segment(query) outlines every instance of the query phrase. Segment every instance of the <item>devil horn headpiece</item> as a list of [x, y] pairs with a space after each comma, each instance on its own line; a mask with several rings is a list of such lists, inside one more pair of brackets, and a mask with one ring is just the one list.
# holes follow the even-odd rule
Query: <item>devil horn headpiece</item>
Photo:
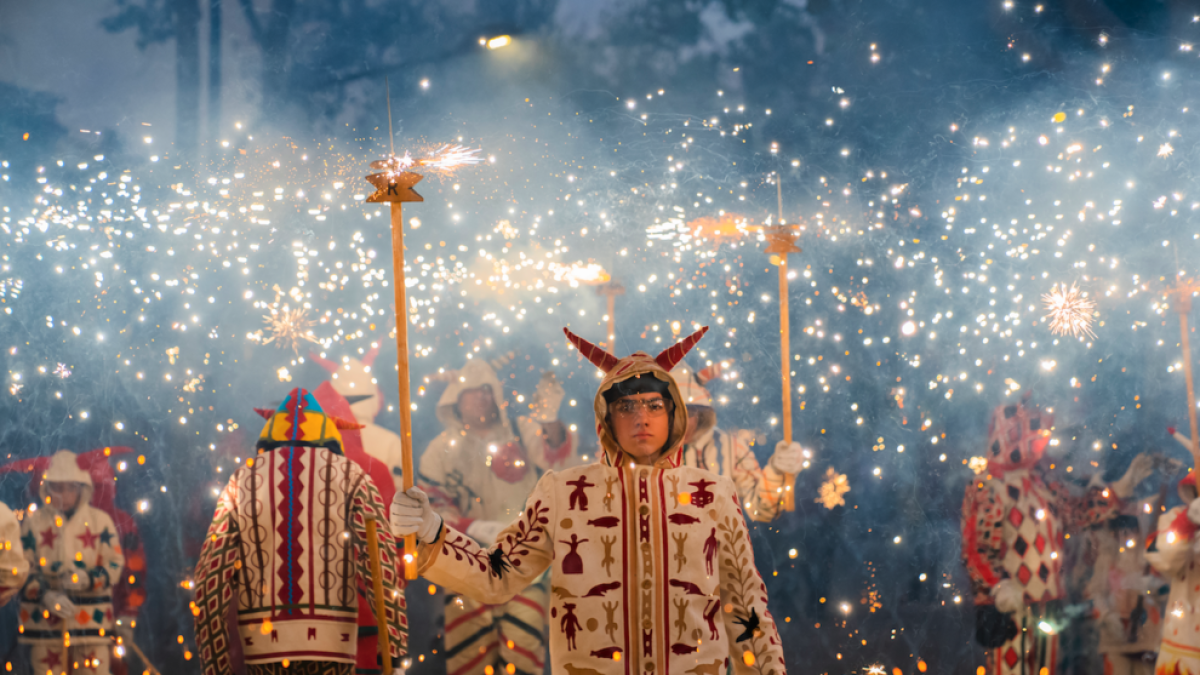
[[675, 344], [665, 350], [655, 357], [655, 361], [665, 370], [669, 372], [673, 369], [705, 334], [709, 330], [706, 325], [682, 341]]
[[[564, 327], [564, 332], [571, 343], [575, 345], [582, 355], [607, 374], [619, 361], [615, 356], [574, 334], [568, 329]], [[674, 368], [704, 335], [709, 327], [703, 327], [682, 341], [668, 348], [655, 357], [655, 362], [661, 367], [668, 372]]]
[[696, 377], [699, 382], [702, 386], [707, 385], [707, 383], [720, 376], [725, 371], [725, 363], [721, 362], [717, 362], [697, 372]]
[[369, 367], [373, 366], [374, 361], [378, 355], [380, 350], [379, 344], [378, 342], [373, 344], [373, 345], [364, 356], [362, 360], [363, 364]]
[[572, 333], [569, 329], [563, 328], [564, 332], [569, 341], [579, 350], [581, 354], [605, 373], [609, 372], [617, 363], [618, 359], [614, 356], [606, 351]]

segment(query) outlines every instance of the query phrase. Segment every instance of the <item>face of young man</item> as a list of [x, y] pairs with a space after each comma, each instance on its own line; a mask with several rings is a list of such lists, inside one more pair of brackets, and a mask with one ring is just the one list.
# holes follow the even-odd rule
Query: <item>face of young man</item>
[[667, 443], [669, 436], [670, 414], [671, 402], [658, 393], [645, 393], [623, 397], [609, 405], [610, 417], [613, 432], [620, 447], [639, 464], [652, 464], [657, 458], [659, 453]]
[[485, 430], [495, 425], [499, 419], [499, 411], [491, 387], [487, 385], [478, 388], [465, 390], [459, 395], [458, 402], [459, 414], [463, 424], [474, 430]]
[[61, 482], [47, 482], [47, 494], [50, 498], [51, 504], [61, 511], [66, 512], [74, 511], [79, 504], [83, 486], [79, 483]]

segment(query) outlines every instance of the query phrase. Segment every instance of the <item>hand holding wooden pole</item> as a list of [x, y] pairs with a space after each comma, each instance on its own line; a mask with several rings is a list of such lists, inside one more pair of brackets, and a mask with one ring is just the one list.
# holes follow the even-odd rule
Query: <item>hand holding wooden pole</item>
[[[790, 346], [790, 331], [788, 289], [788, 266], [787, 257], [789, 253], [801, 253], [801, 249], [795, 245], [796, 238], [790, 227], [782, 225], [767, 228], [767, 236], [770, 243], [764, 252], [778, 257], [779, 282], [780, 330], [782, 394], [782, 409], [784, 441], [790, 444], [792, 440], [792, 416], [790, 370], [791, 365]], [[783, 510], [794, 511], [794, 491], [795, 475], [786, 473], [783, 488]]]
[[1187, 393], [1188, 416], [1190, 428], [1190, 443], [1195, 467], [1200, 468], [1200, 433], [1198, 429], [1196, 403], [1194, 390], [1192, 362], [1190, 347], [1190, 334], [1188, 317], [1191, 307], [1192, 295], [1200, 289], [1200, 285], [1192, 279], [1180, 279], [1167, 293], [1172, 296], [1173, 307], [1179, 315], [1180, 323], [1182, 357]]
[[[389, 170], [367, 176], [367, 180], [376, 187], [376, 192], [368, 197], [366, 201], [376, 203], [385, 202], [390, 203], [391, 214], [392, 248], [394, 271], [393, 280], [396, 321], [397, 366], [398, 370], [398, 403], [401, 429], [402, 453], [402, 486], [405, 491], [413, 486], [414, 480], [411, 422], [411, 406], [407, 328], [408, 324], [404, 266], [404, 253], [402, 203], [423, 201], [422, 197], [411, 188], [423, 178], [415, 172], [399, 171], [393, 165], [394, 159], [371, 163], [373, 168], [388, 168]], [[404, 538], [404, 564], [405, 578], [411, 580], [417, 578], [417, 546], [415, 536], [409, 535]]]
[[381, 565], [378, 537], [377, 524], [375, 518], [367, 519], [367, 532], [369, 561], [372, 574], [374, 605], [378, 629], [378, 648], [384, 673], [392, 673], [392, 668], [390, 641], [390, 632], [388, 628], [386, 602]]

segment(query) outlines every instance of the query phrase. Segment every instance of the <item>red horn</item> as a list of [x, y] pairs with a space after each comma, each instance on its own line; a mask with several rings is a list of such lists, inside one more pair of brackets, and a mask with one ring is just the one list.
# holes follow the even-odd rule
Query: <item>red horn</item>
[[270, 409], [254, 408], [255, 412], [265, 419], [271, 419], [275, 413], [275, 411]]
[[668, 372], [673, 369], [705, 334], [709, 328], [705, 326], [682, 341], [668, 348], [659, 354], [655, 359], [659, 366]]
[[365, 366], [371, 367], [380, 350], [378, 341], [366, 354], [362, 360]]
[[703, 369], [696, 374], [697, 379], [702, 386], [713, 380], [721, 375], [725, 368], [725, 364], [721, 362], [718, 362]]
[[40, 476], [48, 469], [50, 457], [37, 457], [32, 458], [16, 460], [0, 467], [0, 474], [11, 473], [35, 473]]
[[310, 359], [317, 363], [328, 372], [332, 374], [338, 370], [338, 364], [332, 361], [326, 359], [313, 352], [309, 352]]
[[342, 430], [356, 430], [365, 428], [365, 425], [345, 420], [341, 418], [333, 416], [328, 416], [330, 420], [334, 423], [337, 429]]
[[77, 465], [86, 470], [90, 470], [91, 465], [107, 461], [108, 457], [133, 453], [133, 449], [126, 446], [112, 446], [108, 447], [98, 448], [88, 451], [77, 456]]
[[615, 356], [574, 334], [569, 329], [563, 328], [564, 332], [568, 340], [579, 350], [581, 354], [600, 369], [606, 373], [610, 371], [616, 364], [618, 360]]

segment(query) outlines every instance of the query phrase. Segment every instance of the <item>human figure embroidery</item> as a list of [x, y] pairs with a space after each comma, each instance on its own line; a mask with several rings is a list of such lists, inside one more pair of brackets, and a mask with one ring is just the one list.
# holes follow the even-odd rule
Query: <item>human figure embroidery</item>
[[585, 487], [595, 487], [595, 484], [588, 482], [586, 476], [581, 476], [573, 481], [566, 481], [566, 484], [575, 487], [569, 497], [569, 510], [576, 510], [577, 504], [580, 511], [587, 511], [588, 504], [588, 500]]
[[703, 616], [707, 623], [710, 633], [710, 639], [715, 640], [720, 637], [716, 623], [716, 617], [719, 610], [720, 610], [721, 604], [719, 599], [713, 599], [710, 605], [706, 606]]
[[719, 543], [715, 533], [717, 528], [713, 527], [709, 537], [706, 539], [703, 550], [705, 555], [706, 572], [711, 576], [713, 573], [713, 563], [719, 548]]
[[574, 612], [577, 604], [571, 603], [565, 603], [563, 606], [563, 614], [560, 625], [562, 632], [566, 635], [568, 651], [576, 649], [576, 635], [578, 630], [583, 627]]
[[583, 574], [583, 563], [582, 558], [576, 550], [580, 544], [589, 541], [585, 539], [580, 540], [576, 534], [572, 534], [570, 541], [559, 541], [570, 547], [570, 552], [563, 558], [562, 567], [563, 574]]

